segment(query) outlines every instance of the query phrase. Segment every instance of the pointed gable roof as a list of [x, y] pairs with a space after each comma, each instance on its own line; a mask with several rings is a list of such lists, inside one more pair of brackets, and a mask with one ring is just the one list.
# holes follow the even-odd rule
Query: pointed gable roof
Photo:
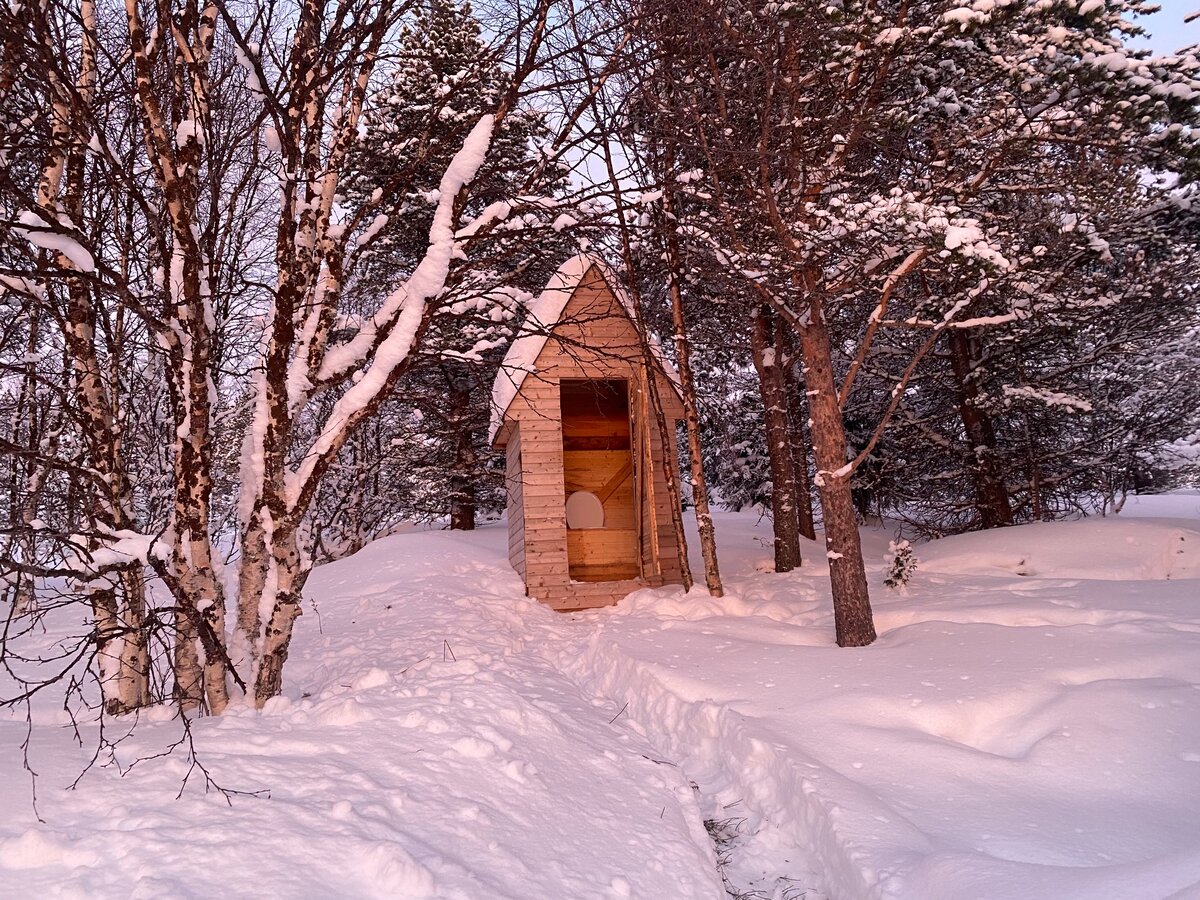
[[[536, 362], [575, 292], [591, 270], [596, 270], [635, 328], [641, 333], [640, 317], [631, 299], [612, 270], [598, 257], [585, 253], [567, 259], [551, 277], [542, 293], [528, 305], [528, 314], [516, 338], [503, 359], [492, 388], [489, 444], [494, 441], [503, 424], [505, 414], [518, 395], [526, 376], [537, 371]], [[646, 334], [646, 340], [660, 368], [678, 390], [678, 375], [663, 353], [661, 346], [652, 335]]]

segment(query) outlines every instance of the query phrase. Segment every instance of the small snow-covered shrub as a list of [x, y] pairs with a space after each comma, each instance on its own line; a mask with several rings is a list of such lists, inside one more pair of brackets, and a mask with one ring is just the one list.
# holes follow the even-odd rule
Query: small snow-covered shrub
[[903, 590], [906, 586], [918, 567], [918, 561], [911, 544], [908, 540], [901, 539], [890, 542], [887, 557], [888, 563], [884, 585], [894, 590]]

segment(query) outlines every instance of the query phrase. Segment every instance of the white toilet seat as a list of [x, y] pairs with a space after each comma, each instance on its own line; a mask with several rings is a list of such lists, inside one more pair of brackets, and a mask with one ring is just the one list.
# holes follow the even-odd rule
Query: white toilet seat
[[572, 530], [581, 529], [604, 528], [604, 511], [602, 502], [595, 494], [587, 491], [576, 491], [569, 496], [566, 501], [566, 513], [567, 527]]

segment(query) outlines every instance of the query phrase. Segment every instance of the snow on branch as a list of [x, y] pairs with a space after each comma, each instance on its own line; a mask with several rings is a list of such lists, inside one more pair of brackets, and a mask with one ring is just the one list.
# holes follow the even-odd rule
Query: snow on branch
[[94, 257], [70, 232], [78, 233], [77, 229], [67, 216], [59, 215], [57, 228], [48, 221], [45, 214], [40, 215], [32, 211], [25, 211], [18, 216], [19, 226], [13, 226], [13, 232], [27, 240], [34, 246], [61, 254], [81, 273], [93, 273], [96, 269]]
[[1072, 411], [1090, 412], [1094, 409], [1091, 403], [1083, 399], [1061, 392], [1037, 388], [1030, 386], [1005, 386], [1003, 390], [1005, 398], [1010, 402], [1014, 400], [1023, 399], [1036, 401], [1046, 405], [1059, 407]]
[[410, 355], [428, 303], [444, 289], [456, 248], [454, 224], [454, 206], [460, 191], [472, 181], [484, 162], [491, 140], [496, 117], [488, 113], [480, 118], [446, 169], [439, 186], [439, 198], [429, 233], [429, 246], [423, 258], [407, 281], [390, 294], [374, 317], [347, 343], [330, 351], [320, 373], [322, 377], [365, 363], [377, 336], [386, 331], [362, 377], [338, 399], [322, 431], [297, 471], [289, 475], [288, 495], [289, 505], [294, 505], [321, 458], [339, 448], [344, 441], [347, 427], [356, 415], [368, 406], [390, 382], [393, 373]]

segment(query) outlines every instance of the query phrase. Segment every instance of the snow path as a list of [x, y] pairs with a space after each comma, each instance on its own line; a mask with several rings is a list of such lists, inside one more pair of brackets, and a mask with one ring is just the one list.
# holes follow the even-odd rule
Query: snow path
[[[144, 762], [123, 780], [112, 767], [92, 772], [77, 791], [63, 791], [85, 761], [53, 708], [35, 709], [34, 750], [45, 826], [34, 822], [18, 750], [23, 724], [0, 720], [0, 897], [386, 897], [692, 900], [724, 896], [703, 819], [729, 820], [740, 826], [726, 873], [735, 886], [773, 900], [1096, 900], [1183, 900], [1200, 895], [1200, 548], [1200, 495], [1183, 495], [1129, 505], [1142, 517], [1016, 528], [917, 546], [921, 566], [906, 595], [871, 584], [881, 639], [860, 651], [835, 648], [824, 565], [811, 563], [786, 577], [770, 574], [770, 526], [752, 516], [722, 515], [716, 520], [729, 593], [722, 601], [672, 588], [638, 593], [615, 608], [564, 617], [527, 600], [504, 558], [505, 531], [495, 525], [471, 534], [417, 532], [390, 537], [313, 574], [282, 697], [261, 714], [244, 710], [196, 724], [201, 759], [226, 787], [271, 791], [270, 800], [238, 798], [231, 807], [193, 787], [172, 801], [187, 766], [181, 755]], [[152, 712], [118, 754], [125, 763], [164, 746], [178, 729]], [[881, 562], [890, 533], [866, 532], [866, 555]]]
[[[288, 692], [261, 714], [243, 711], [198, 723], [196, 733], [202, 761], [227, 788], [270, 790], [270, 799], [237, 798], [230, 809], [217, 797], [191, 789], [173, 801], [186, 765], [180, 756], [146, 762], [123, 780], [110, 768], [91, 773], [77, 792], [61, 791], [83, 764], [47, 710], [38, 710], [34, 749], [44, 827], [34, 822], [17, 750], [21, 729], [15, 722], [0, 723], [6, 818], [0, 825], [0, 896], [151, 897], [660, 898], [722, 898], [724, 893], [692, 789], [676, 767], [655, 763], [651, 745], [614, 718], [619, 709], [583, 693], [538, 651], [544, 643], [579, 625], [521, 597], [519, 580], [501, 566], [502, 529], [492, 528], [481, 541], [436, 533], [410, 534], [378, 542], [347, 561], [319, 569], [310, 581], [320, 618], [307, 607], [288, 672]], [[159, 746], [177, 732], [173, 723], [144, 723], [119, 754], [126, 762]]]
[[[1200, 782], [1200, 538], [1196, 521], [1105, 520], [1010, 529], [917, 547], [929, 574], [919, 572], [907, 596], [888, 592], [877, 573], [872, 587], [881, 639], [862, 651], [835, 648], [822, 566], [782, 576], [754, 574], [770, 566], [764, 536], [749, 517], [724, 516], [717, 522], [729, 592], [725, 599], [642, 594], [603, 614], [586, 651], [560, 660], [589, 687], [620, 702], [700, 786], [712, 809], [743, 819], [746, 836], [728, 872], [735, 884], [785, 897], [784, 890], [817, 887], [836, 898], [932, 900], [1120, 897], [1124, 900], [1200, 896], [1200, 829], [1194, 813]], [[1056, 564], [1075, 573], [1090, 558], [1096, 580], [1054, 577]], [[1033, 559], [1046, 577], [1014, 576], [1004, 569]], [[888, 534], [868, 534], [868, 557], [882, 560]]]

